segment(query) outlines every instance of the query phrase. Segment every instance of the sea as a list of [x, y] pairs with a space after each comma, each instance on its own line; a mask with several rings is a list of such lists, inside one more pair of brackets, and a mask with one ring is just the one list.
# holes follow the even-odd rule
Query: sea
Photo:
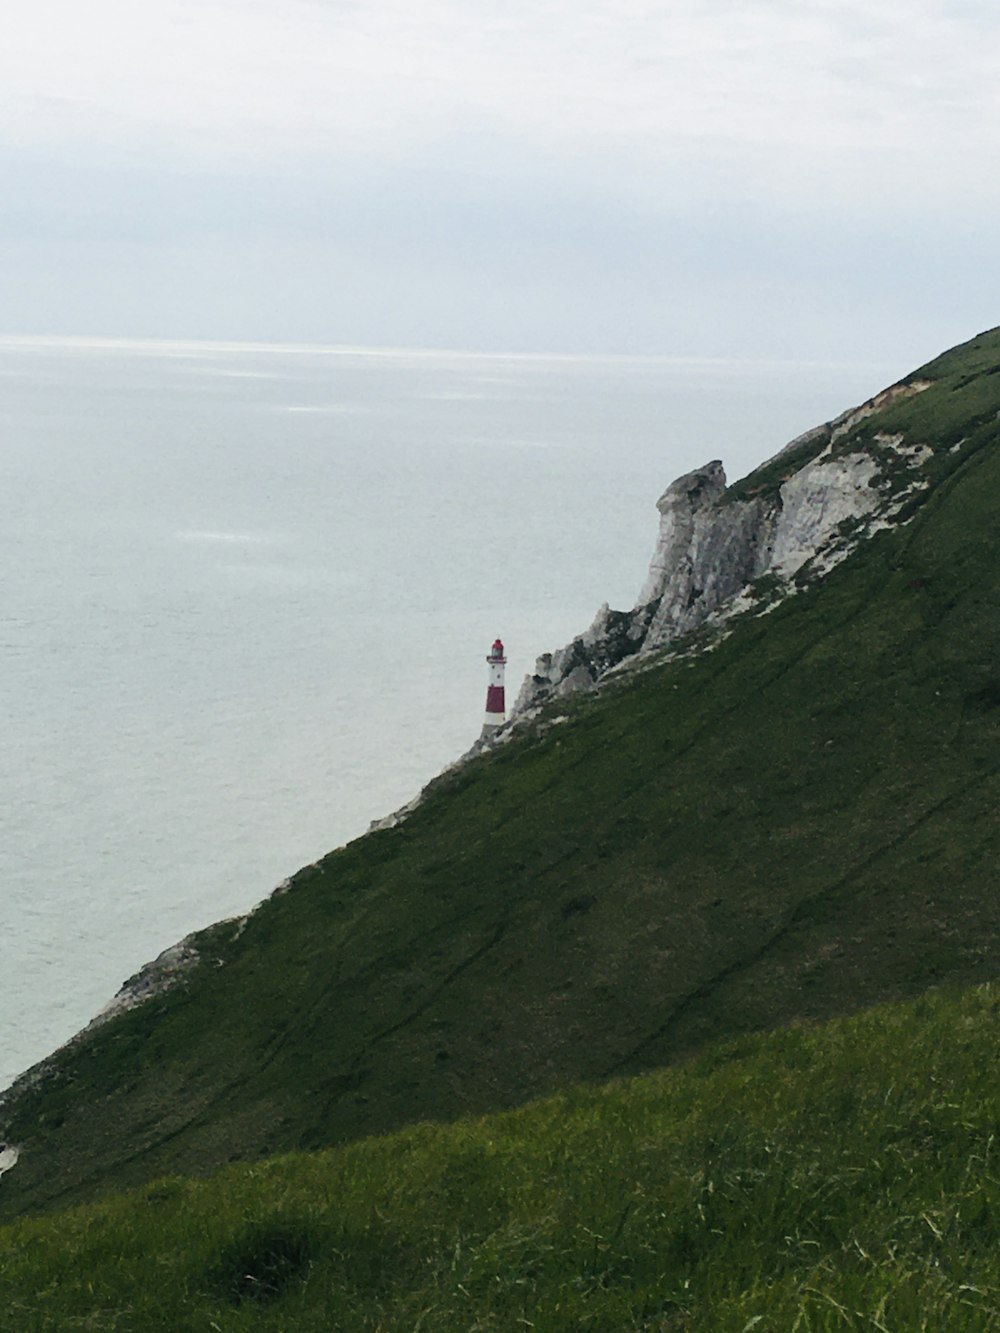
[[633, 606], [657, 535], [656, 499], [676, 476], [717, 457], [735, 480], [799, 433], [873, 394], [906, 368], [891, 365], [481, 353], [396, 349], [7, 336], [0, 348], [0, 1088], [79, 1030], [141, 965], [190, 931], [249, 910], [294, 870], [353, 838], [409, 799], [478, 737], [485, 698], [487, 650], [498, 635], [508, 648], [508, 703], [539, 653], [559, 647], [587, 627], [600, 605]]

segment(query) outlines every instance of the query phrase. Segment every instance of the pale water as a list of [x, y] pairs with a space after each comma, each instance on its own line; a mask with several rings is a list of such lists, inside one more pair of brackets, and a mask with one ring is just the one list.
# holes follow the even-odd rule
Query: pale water
[[189, 931], [248, 909], [282, 879], [404, 802], [478, 735], [486, 685], [484, 654], [498, 633], [509, 647], [508, 700], [537, 655], [585, 629], [601, 602], [633, 605], [656, 533], [655, 498], [677, 474], [719, 456], [735, 478], [794, 435], [878, 390], [904, 367], [493, 356], [365, 350], [0, 339], [0, 894], [0, 1086], [80, 1028], [140, 964]]

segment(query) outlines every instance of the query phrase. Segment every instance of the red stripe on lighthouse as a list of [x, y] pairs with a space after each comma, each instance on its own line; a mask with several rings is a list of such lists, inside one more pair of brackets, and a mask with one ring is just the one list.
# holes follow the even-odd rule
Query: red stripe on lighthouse
[[487, 691], [486, 712], [490, 714], [505, 714], [505, 692], [503, 686], [489, 685]]

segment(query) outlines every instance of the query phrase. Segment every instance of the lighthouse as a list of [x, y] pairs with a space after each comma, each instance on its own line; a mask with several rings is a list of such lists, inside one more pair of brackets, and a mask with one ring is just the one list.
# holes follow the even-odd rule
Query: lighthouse
[[490, 737], [505, 721], [504, 671], [506, 662], [503, 642], [497, 637], [486, 659], [489, 673], [485, 716], [482, 734], [483, 739]]

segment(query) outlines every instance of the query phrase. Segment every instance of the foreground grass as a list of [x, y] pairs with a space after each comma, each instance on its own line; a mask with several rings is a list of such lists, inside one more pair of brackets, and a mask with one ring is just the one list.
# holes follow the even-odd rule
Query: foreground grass
[[444, 1126], [426, 1125], [324, 1152], [277, 1157], [199, 1181], [168, 1179], [122, 1197], [0, 1230], [3, 1329], [544, 1330], [774, 1331], [879, 1330], [885, 1333], [1000, 1330], [1000, 1181], [997, 1169], [1000, 1081], [996, 1060], [1000, 985], [954, 995], [937, 994], [814, 1028], [800, 1027], [714, 1046], [680, 1068], [598, 1088], [571, 1090], [518, 1111]]

